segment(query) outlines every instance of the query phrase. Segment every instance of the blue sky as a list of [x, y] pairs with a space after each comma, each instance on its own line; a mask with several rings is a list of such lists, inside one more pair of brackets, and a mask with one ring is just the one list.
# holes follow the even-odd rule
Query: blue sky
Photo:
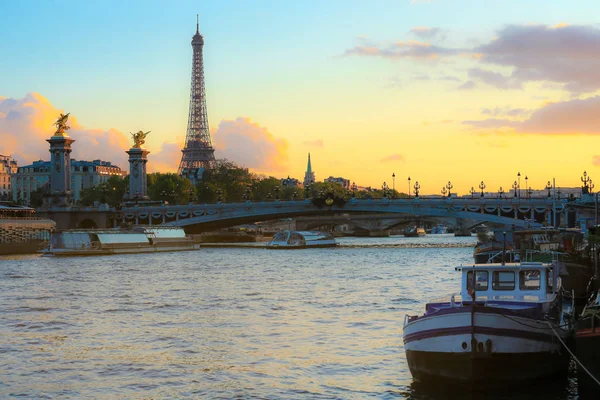
[[[465, 134], [459, 120], [475, 120], [481, 107], [516, 107], [533, 110], [541, 106], [531, 99], [545, 97], [549, 101], [566, 101], [572, 94], [543, 88], [527, 84], [519, 90], [501, 91], [480, 85], [476, 91], [457, 93], [455, 85], [436, 81], [414, 83], [420, 74], [450, 74], [467, 81], [468, 60], [459, 59], [434, 63], [342, 55], [365, 40], [381, 48], [395, 42], [421, 40], [408, 32], [415, 27], [439, 28], [443, 34], [436, 43], [446, 48], [471, 48], [491, 42], [506, 25], [526, 26], [567, 24], [596, 28], [600, 3], [593, 1], [454, 1], [450, 0], [406, 1], [165, 1], [36, 1], [2, 2], [0, 17], [0, 53], [4, 55], [0, 64], [0, 97], [20, 99], [30, 92], [41, 93], [55, 108], [72, 112], [83, 126], [96, 129], [114, 129], [125, 133], [141, 129], [153, 131], [147, 142], [158, 149], [163, 142], [183, 141], [187, 122], [191, 59], [190, 39], [195, 30], [196, 14], [200, 14], [200, 29], [205, 38], [204, 57], [210, 128], [217, 129], [221, 122], [244, 117], [266, 129], [273, 138], [287, 142], [287, 164], [272, 173], [302, 177], [308, 151], [314, 152], [313, 163], [319, 178], [340, 174], [373, 186], [392, 170], [434, 178], [436, 171], [424, 169], [432, 161], [426, 152], [415, 154], [417, 148], [430, 147], [435, 161], [448, 145], [420, 141], [427, 134], [432, 141], [445, 137], [464, 138]], [[478, 136], [466, 139], [488, 147], [470, 150], [470, 162], [481, 162], [479, 153], [502, 147], [501, 138], [483, 139]], [[399, 163], [374, 166], [372, 179], [360, 166], [390, 158]], [[459, 121], [428, 131], [423, 130], [435, 120]], [[463, 186], [480, 179], [456, 169], [453, 174], [464, 176]], [[591, 153], [576, 169], [594, 168]], [[510, 71], [499, 65], [493, 71], [507, 75]], [[348, 161], [359, 153], [365, 155], [355, 163]], [[508, 155], [498, 149], [497, 160]], [[323, 143], [314, 149], [308, 143]], [[532, 140], [523, 138], [520, 147]]]

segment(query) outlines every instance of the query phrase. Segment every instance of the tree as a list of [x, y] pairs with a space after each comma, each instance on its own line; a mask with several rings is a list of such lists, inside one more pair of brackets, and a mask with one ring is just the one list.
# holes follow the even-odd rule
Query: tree
[[80, 199], [79, 201], [82, 205], [91, 206], [95, 204], [100, 204], [107, 203], [109, 206], [114, 207], [118, 206], [123, 200], [126, 195], [128, 195], [129, 185], [129, 177], [124, 178], [124, 179], [118, 176], [111, 176], [108, 180], [90, 188], [83, 189], [80, 194]]
[[152, 173], [147, 176], [148, 190], [149, 197], [153, 200], [160, 200], [168, 202], [170, 204], [187, 204], [196, 197], [196, 190], [189, 180], [174, 173]]

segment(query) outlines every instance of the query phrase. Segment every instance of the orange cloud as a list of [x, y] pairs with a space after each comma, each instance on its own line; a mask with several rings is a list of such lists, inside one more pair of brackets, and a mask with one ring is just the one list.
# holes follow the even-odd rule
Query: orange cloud
[[[52, 136], [55, 130], [53, 124], [60, 113], [65, 111], [56, 108], [41, 94], [32, 92], [19, 99], [0, 97], [0, 136], [2, 140], [0, 144], [0, 153], [14, 156], [21, 166], [40, 159], [49, 160], [49, 144], [45, 141]], [[123, 168], [127, 168], [127, 156], [125, 152], [130, 146], [126, 135], [115, 129], [102, 130], [86, 128], [79, 123], [75, 115], [71, 114], [68, 123], [72, 128], [67, 132], [76, 141], [73, 145], [72, 159], [91, 160], [100, 159], [111, 162]]]
[[[39, 159], [49, 160], [49, 146], [46, 141], [54, 132], [53, 124], [59, 114], [64, 111], [53, 106], [50, 101], [40, 94], [31, 92], [21, 99], [13, 99], [0, 96], [0, 153], [14, 156], [21, 165], [25, 165]], [[124, 152], [132, 146], [129, 135], [112, 128], [107, 130], [88, 128], [84, 127], [72, 112], [67, 123], [71, 128], [67, 133], [76, 141], [73, 145], [72, 159], [87, 160], [101, 159], [105, 161], [109, 161], [123, 169], [128, 170], [128, 155]], [[181, 156], [182, 143], [176, 143], [164, 142], [158, 151], [150, 151], [148, 169], [151, 172], [176, 172]]]
[[267, 129], [252, 121], [247, 117], [239, 117], [235, 120], [222, 120], [213, 135], [214, 144], [217, 158], [225, 158], [235, 162], [256, 172], [263, 173], [280, 172], [288, 169], [288, 144], [286, 140], [274, 137]]

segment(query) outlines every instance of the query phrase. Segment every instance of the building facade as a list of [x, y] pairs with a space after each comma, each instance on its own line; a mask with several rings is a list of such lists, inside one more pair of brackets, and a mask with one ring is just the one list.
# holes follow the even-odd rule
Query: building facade
[[303, 186], [302, 181], [301, 183], [298, 179], [292, 178], [291, 179], [289, 175], [287, 178], [284, 178], [280, 179], [280, 181], [282, 188], [288, 188], [286, 187], [297, 188], [302, 188]]
[[350, 190], [350, 181], [351, 180], [340, 177], [336, 177], [330, 176], [329, 178], [325, 179], [325, 182], [333, 183], [341, 185], [345, 190]]
[[[109, 162], [100, 160], [86, 161], [71, 160], [71, 177], [70, 188], [75, 202], [80, 199], [82, 190], [96, 186], [101, 183], [105, 182], [112, 176], [118, 176], [123, 178], [128, 174], [117, 166], [113, 165]], [[16, 172], [12, 176], [12, 199], [23, 204], [29, 204], [31, 199], [31, 194], [41, 187], [50, 188], [51, 162], [39, 160], [34, 162], [30, 165], [18, 167]]]
[[16, 161], [12, 157], [8, 156], [0, 155], [0, 200], [7, 200], [12, 197], [11, 182], [11, 176], [17, 172], [18, 166]]

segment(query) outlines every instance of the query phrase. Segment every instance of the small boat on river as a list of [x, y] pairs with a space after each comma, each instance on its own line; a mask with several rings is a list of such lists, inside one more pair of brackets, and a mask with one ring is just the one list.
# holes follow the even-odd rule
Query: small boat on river
[[[587, 371], [583, 370], [578, 364], [578, 380], [581, 385], [599, 390], [598, 383], [600, 380], [600, 278], [595, 277], [590, 281], [591, 295], [587, 303], [575, 325], [575, 352], [577, 357]], [[595, 380], [588, 375], [588, 371], [595, 379]]]
[[187, 236], [182, 228], [176, 227], [144, 226], [136, 226], [129, 229], [122, 228], [108, 229], [88, 229], [68, 230], [58, 233], [53, 233], [48, 248], [41, 251], [46, 256], [77, 256], [138, 253], [169, 252], [175, 251], [198, 250], [200, 245], [193, 242], [191, 238]]
[[503, 264], [476, 264], [455, 268], [462, 273], [460, 297], [452, 295], [450, 299], [427, 303], [424, 315], [405, 316], [403, 337], [409, 369], [415, 380], [479, 386], [510, 383], [551, 376], [558, 373], [567, 373], [570, 356], [560, 341], [566, 342], [571, 334], [570, 319], [573, 309], [571, 301], [563, 297], [558, 265], [536, 262]]
[[274, 235], [272, 240], [267, 243], [266, 248], [269, 249], [295, 249], [314, 248], [333, 247], [337, 246], [337, 242], [334, 237], [330, 233], [318, 231], [297, 231], [285, 230], [279, 232]]
[[403, 230], [403, 235], [406, 237], [416, 237], [425, 236], [426, 234], [425, 230], [421, 227], [413, 226], [414, 227], [407, 228]]

